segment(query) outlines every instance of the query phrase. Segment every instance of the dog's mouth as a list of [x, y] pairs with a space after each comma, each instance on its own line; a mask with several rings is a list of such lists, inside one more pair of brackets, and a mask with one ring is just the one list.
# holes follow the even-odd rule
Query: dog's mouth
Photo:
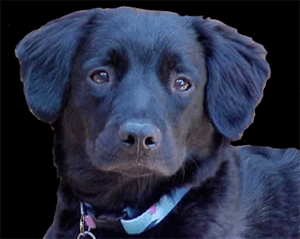
[[138, 165], [136, 166], [120, 167], [112, 168], [111, 171], [117, 172], [124, 175], [132, 177], [137, 177], [150, 176], [154, 174], [155, 172], [144, 166]]

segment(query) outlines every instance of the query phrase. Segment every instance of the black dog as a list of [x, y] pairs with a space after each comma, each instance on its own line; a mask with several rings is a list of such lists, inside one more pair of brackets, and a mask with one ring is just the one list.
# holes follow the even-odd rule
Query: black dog
[[55, 131], [55, 163], [60, 179], [57, 208], [54, 221], [44, 238], [172, 238], [299, 238], [299, 152], [295, 149], [276, 149], [256, 147], [230, 147], [230, 141], [240, 138], [242, 133], [252, 122], [255, 108], [261, 98], [264, 86], [270, 74], [269, 66], [265, 59], [266, 53], [263, 47], [218, 21], [196, 17], [181, 17], [174, 13], [145, 11], [127, 8], [120, 8], [112, 10], [95, 9], [74, 13], [49, 23], [25, 37], [15, 49], [21, 64], [21, 73], [26, 99], [31, 110], [40, 120], [50, 123]]

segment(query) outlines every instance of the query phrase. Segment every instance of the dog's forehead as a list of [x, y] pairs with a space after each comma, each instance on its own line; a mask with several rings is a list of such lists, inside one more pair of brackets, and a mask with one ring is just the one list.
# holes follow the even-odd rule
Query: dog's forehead
[[184, 31], [188, 24], [189, 17], [182, 17], [175, 13], [170, 12], [158, 11], [154, 11], [132, 8], [122, 7], [112, 10], [102, 11], [100, 15], [100, 20], [104, 29], [110, 28], [115, 31], [121, 31], [116, 34], [123, 33], [134, 34], [144, 34], [140, 37], [142, 37], [148, 34], [156, 34], [161, 36], [162, 32], [171, 34], [176, 29]]
[[138, 54], [143, 58], [148, 55], [158, 55], [165, 49], [175, 49], [178, 51], [193, 54], [198, 46], [196, 33], [192, 28], [192, 20], [188, 17], [182, 17], [177, 14], [169, 12], [151, 11], [127, 8], [120, 8], [112, 10], [105, 10], [100, 13], [90, 37], [89, 42], [89, 46], [95, 54], [97, 52], [102, 52], [108, 49], [126, 49], [129, 53]]

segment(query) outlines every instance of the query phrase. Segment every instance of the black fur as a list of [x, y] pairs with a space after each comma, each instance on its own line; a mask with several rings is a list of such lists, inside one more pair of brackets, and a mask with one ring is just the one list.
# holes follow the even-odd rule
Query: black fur
[[[57, 208], [53, 224], [44, 238], [76, 238], [79, 232], [79, 199], [89, 202], [99, 214], [119, 215], [125, 207], [130, 206], [140, 214], [175, 188], [189, 184], [193, 188], [161, 223], [139, 235], [130, 236], [120, 231], [98, 229], [91, 231], [99, 238], [277, 238], [299, 238], [299, 180], [300, 176], [299, 153], [296, 149], [277, 149], [254, 147], [231, 147], [230, 141], [241, 137], [242, 132], [252, 123], [255, 108], [261, 98], [264, 86], [271, 73], [265, 58], [266, 52], [263, 47], [218, 21], [196, 17], [181, 17], [173, 13], [148, 11], [126, 8], [107, 10], [95, 9], [74, 13], [49, 23], [26, 36], [17, 46], [16, 53], [21, 65], [21, 74], [28, 105], [36, 117], [51, 124], [55, 133], [54, 155], [60, 181]], [[139, 148], [135, 150], [124, 146], [124, 142], [120, 138], [120, 130], [128, 122], [142, 124], [145, 129], [150, 126], [156, 129], [158, 143], [154, 149]], [[109, 81], [98, 85], [91, 78], [95, 71], [104, 69], [109, 73]], [[175, 87], [176, 79], [184, 77], [191, 86], [188, 91], [180, 91]]]
[[266, 52], [262, 46], [252, 41], [251, 38], [237, 34], [236, 30], [216, 21], [201, 20], [196, 26], [199, 36], [198, 40], [201, 42], [205, 50], [206, 58], [206, 66], [209, 79], [215, 79], [208, 81], [206, 94], [207, 108], [208, 114], [214, 125], [218, 129], [220, 133], [229, 138], [234, 139], [239, 139], [242, 133], [252, 122], [255, 108], [261, 98], [263, 89], [266, 81], [270, 75], [270, 71], [269, 66], [265, 59]]
[[64, 105], [64, 94], [67, 94], [69, 77], [68, 77], [72, 62], [72, 60], [81, 41], [85, 36], [84, 29], [92, 15], [93, 10], [75, 13], [50, 22], [41, 28], [29, 34], [20, 42], [16, 48], [16, 54], [22, 61], [21, 73], [26, 99], [29, 106], [37, 118], [47, 122], [54, 122], [58, 116]]

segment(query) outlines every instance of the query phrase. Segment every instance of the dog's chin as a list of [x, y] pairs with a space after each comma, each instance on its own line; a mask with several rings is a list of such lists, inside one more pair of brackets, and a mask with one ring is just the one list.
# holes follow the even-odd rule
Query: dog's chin
[[134, 166], [132, 167], [125, 167], [117, 168], [112, 171], [114, 171], [126, 176], [133, 177], [144, 177], [148, 176], [155, 175], [158, 173], [154, 171], [149, 169], [149, 168], [142, 166]]

